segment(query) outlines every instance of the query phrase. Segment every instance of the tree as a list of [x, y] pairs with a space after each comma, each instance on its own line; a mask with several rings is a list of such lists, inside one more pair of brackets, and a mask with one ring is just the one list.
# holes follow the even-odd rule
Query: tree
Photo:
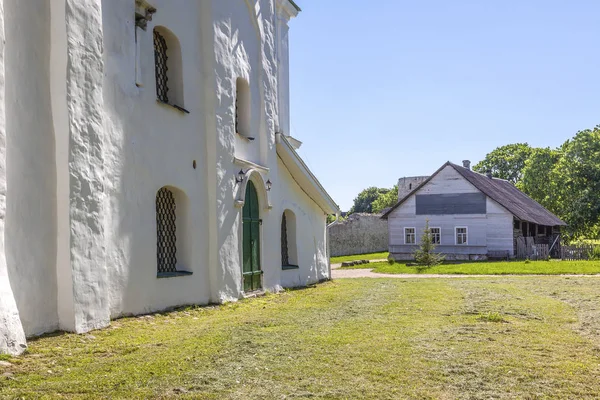
[[391, 189], [380, 188], [374, 187], [370, 187], [360, 192], [358, 196], [354, 199], [354, 203], [352, 207], [349, 212], [349, 214], [356, 213], [372, 213], [372, 203], [382, 194], [388, 193]]
[[515, 184], [520, 181], [525, 163], [533, 149], [526, 143], [517, 143], [499, 147], [488, 153], [484, 159], [473, 167], [473, 170], [481, 173], [485, 173], [491, 171], [494, 177], [507, 180]]
[[385, 209], [394, 206], [398, 201], [398, 187], [396, 184], [392, 189], [385, 193], [380, 194], [376, 200], [372, 202], [372, 213], [381, 213]]
[[415, 260], [418, 265], [416, 269], [420, 272], [433, 266], [441, 264], [445, 258], [445, 256], [439, 253], [434, 252], [436, 245], [433, 241], [433, 236], [429, 227], [429, 220], [427, 220], [421, 237], [419, 250], [418, 248], [414, 254]]
[[569, 224], [568, 231], [575, 237], [596, 237], [600, 232], [600, 125], [591, 130], [579, 131], [574, 138], [565, 142], [560, 148], [561, 156], [550, 175], [549, 184], [555, 193], [556, 201], [553, 211]]
[[562, 152], [558, 150], [547, 148], [533, 148], [529, 157], [526, 161], [522, 173], [522, 178], [517, 184], [518, 188], [538, 202], [550, 210], [557, 210], [557, 200], [555, 186], [551, 176], [553, 170], [561, 158]]

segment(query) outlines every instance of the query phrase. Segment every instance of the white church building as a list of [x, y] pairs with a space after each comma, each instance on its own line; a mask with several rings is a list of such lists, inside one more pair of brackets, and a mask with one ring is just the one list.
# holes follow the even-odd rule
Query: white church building
[[290, 136], [288, 22], [301, 11], [292, 0], [0, 0], [0, 239], [0, 352], [19, 354], [26, 346], [25, 338], [56, 330], [83, 332], [107, 326], [113, 318], [162, 310], [179, 305], [218, 303], [235, 300], [260, 291], [302, 286], [330, 278], [326, 225], [326, 216], [339, 213], [338, 207], [296, 152], [302, 142]]

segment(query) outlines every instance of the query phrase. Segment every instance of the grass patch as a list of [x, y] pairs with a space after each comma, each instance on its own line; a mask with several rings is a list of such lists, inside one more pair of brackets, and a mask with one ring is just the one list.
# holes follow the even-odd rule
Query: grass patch
[[[28, 355], [11, 359], [12, 366], [0, 368], [0, 398], [62, 398], [73, 399], [106, 398], [262, 399], [267, 398], [375, 398], [380, 399], [431, 398], [521, 398], [594, 399], [600, 391], [600, 297], [597, 289], [600, 281], [597, 277], [494, 277], [471, 279], [349, 279], [217, 307], [193, 308], [170, 313], [118, 320], [109, 328], [86, 335], [58, 334], [31, 340]], [[509, 323], [482, 323], [482, 315], [490, 322], [499, 322], [496, 314]]]
[[[455, 263], [447, 263], [427, 269], [426, 274], [448, 274], [471, 275], [552, 275], [575, 274], [600, 274], [600, 261], [533, 261], [529, 262], [523, 261], [505, 261], [503, 262], [477, 262]], [[407, 263], [396, 263], [391, 265], [386, 262], [368, 264], [368, 268], [373, 268], [373, 272], [389, 274], [413, 274], [417, 273], [417, 269], [413, 266], [408, 266]], [[349, 269], [365, 268], [365, 266], [348, 267]]]
[[380, 253], [373, 253], [357, 255], [344, 256], [332, 257], [330, 259], [331, 264], [336, 264], [349, 261], [370, 260], [387, 259], [389, 254], [388, 252], [382, 252]]
[[478, 317], [479, 321], [489, 322], [502, 323], [507, 322], [501, 314], [496, 312], [488, 312], [487, 314], [483, 314]]

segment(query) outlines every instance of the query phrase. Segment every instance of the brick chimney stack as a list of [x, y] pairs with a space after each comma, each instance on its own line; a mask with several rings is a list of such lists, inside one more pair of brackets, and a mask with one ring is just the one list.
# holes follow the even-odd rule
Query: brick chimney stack
[[463, 160], [462, 163], [463, 163], [463, 167], [470, 170], [471, 168], [471, 161], [469, 160]]

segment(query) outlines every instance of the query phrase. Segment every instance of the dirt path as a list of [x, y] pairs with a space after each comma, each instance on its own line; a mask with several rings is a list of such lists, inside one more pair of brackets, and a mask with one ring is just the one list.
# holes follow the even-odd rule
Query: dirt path
[[[535, 275], [476, 275], [454, 274], [385, 274], [372, 272], [372, 269], [333, 269], [332, 265], [332, 279], [351, 278], [404, 278], [402, 279], [411, 278], [464, 278], [509, 277], [537, 276]], [[585, 275], [570, 274], [566, 275], [552, 275], [550, 276], [565, 277], [565, 276], [572, 277], [593, 277], [600, 278], [600, 275]], [[551, 275], [542, 275], [546, 277]]]

